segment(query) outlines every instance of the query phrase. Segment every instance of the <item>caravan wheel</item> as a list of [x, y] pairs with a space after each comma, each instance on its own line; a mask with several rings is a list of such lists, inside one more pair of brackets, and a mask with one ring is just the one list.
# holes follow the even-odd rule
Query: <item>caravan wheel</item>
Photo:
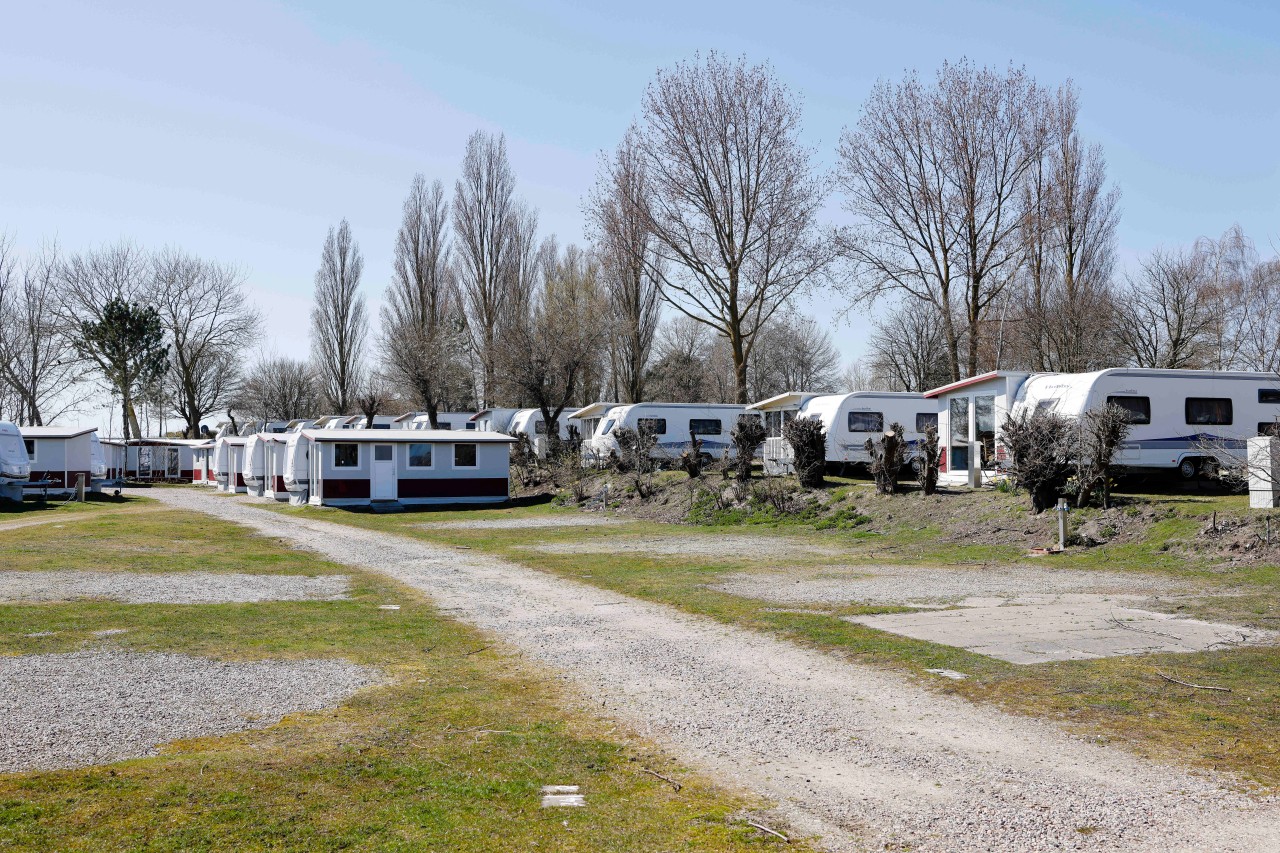
[[910, 469], [913, 475], [919, 477], [922, 467], [922, 463], [920, 458], [917, 456], [912, 458], [909, 464]]
[[1186, 458], [1181, 461], [1178, 468], [1180, 476], [1185, 480], [1195, 479], [1199, 473], [1199, 463], [1197, 459], [1193, 458]]

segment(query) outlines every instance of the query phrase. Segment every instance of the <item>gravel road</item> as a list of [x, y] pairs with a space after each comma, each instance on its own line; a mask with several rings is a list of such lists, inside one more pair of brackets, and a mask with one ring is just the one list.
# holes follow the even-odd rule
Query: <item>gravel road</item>
[[336, 660], [232, 662], [175, 654], [110, 651], [80, 651], [75, 653], [0, 657], [0, 772], [80, 767], [155, 754], [159, 745], [183, 738], [216, 735], [273, 725], [286, 714], [332, 707], [359, 689], [383, 680], [376, 670]]
[[172, 574], [96, 571], [0, 571], [0, 602], [41, 602], [83, 599], [100, 599], [132, 603], [197, 604], [274, 601], [333, 600], [346, 598], [350, 579], [344, 575], [317, 576], [195, 572], [176, 572]]
[[499, 636], [517, 651], [563, 670], [570, 683], [641, 732], [674, 748], [693, 766], [770, 798], [799, 831], [817, 833], [832, 850], [881, 850], [896, 844], [929, 851], [1254, 851], [1280, 848], [1280, 804], [1232, 793], [1215, 777], [1197, 776], [1066, 735], [1050, 723], [1012, 716], [931, 692], [895, 674], [854, 665], [775, 639], [542, 573], [490, 556], [321, 521], [284, 516], [188, 490], [167, 490], [156, 497], [173, 506], [202, 511], [311, 548], [335, 561], [377, 570], [426, 592], [452, 614]]
[[708, 557], [730, 557], [766, 560], [784, 560], [798, 555], [838, 556], [842, 553], [838, 549], [795, 538], [758, 535], [731, 535], [683, 532], [678, 536], [648, 536], [622, 535], [580, 543], [549, 543], [527, 546], [531, 550], [557, 554], [590, 553], [630, 553]]
[[417, 526], [423, 529], [528, 529], [594, 527], [614, 525], [624, 523], [620, 520], [609, 516], [591, 515], [578, 512], [549, 517], [537, 516], [531, 517], [495, 518], [472, 520], [423, 523]]

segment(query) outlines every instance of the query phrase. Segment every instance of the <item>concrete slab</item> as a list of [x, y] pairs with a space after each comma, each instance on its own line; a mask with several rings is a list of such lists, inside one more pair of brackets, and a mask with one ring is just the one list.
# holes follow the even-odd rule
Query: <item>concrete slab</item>
[[1033, 664], [1064, 660], [1080, 660], [1123, 655], [1196, 652], [1228, 644], [1260, 644], [1275, 641], [1273, 632], [1178, 617], [1120, 605], [1104, 596], [1076, 595], [1071, 600], [999, 605], [983, 602], [978, 606], [941, 611], [845, 617], [849, 621], [912, 638], [953, 646], [1019, 664]]

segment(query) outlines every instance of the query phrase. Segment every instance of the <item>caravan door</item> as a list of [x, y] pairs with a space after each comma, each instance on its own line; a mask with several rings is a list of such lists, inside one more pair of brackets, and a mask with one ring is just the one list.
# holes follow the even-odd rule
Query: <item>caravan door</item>
[[371, 470], [371, 500], [394, 500], [398, 499], [397, 476], [394, 449], [392, 444], [375, 444]]

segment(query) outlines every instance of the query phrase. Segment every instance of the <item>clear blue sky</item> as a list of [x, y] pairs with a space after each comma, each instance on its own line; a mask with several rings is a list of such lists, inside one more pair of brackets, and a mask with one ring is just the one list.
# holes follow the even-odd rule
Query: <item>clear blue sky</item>
[[[1105, 147], [1112, 179], [1122, 187], [1121, 258], [1127, 265], [1155, 246], [1186, 243], [1239, 222], [1264, 250], [1280, 243], [1280, 49], [1280, 8], [1259, 3], [752, 3], [320, 3], [50, 2], [6, 4], [0, 67], [0, 227], [29, 249], [53, 235], [69, 250], [128, 237], [152, 248], [172, 244], [245, 266], [254, 296], [272, 320], [267, 344], [282, 352], [304, 353], [312, 279], [326, 228], [346, 216], [366, 256], [365, 289], [373, 303], [385, 285], [402, 199], [415, 171], [452, 185], [466, 136], [477, 127], [506, 132], [521, 194], [541, 210], [542, 229], [566, 242], [582, 240], [581, 198], [592, 181], [598, 152], [613, 147], [636, 112], [642, 91], [656, 68], [710, 48], [774, 62], [779, 77], [804, 98], [807, 138], [828, 166], [842, 127], [852, 123], [872, 82], [914, 68], [930, 74], [943, 60], [967, 56], [982, 64], [1022, 63], [1045, 85], [1073, 78], [1081, 93], [1084, 132]], [[861, 352], [865, 318], [833, 327], [842, 351], [851, 358]], [[829, 318], [836, 307], [823, 298], [813, 312]]]

